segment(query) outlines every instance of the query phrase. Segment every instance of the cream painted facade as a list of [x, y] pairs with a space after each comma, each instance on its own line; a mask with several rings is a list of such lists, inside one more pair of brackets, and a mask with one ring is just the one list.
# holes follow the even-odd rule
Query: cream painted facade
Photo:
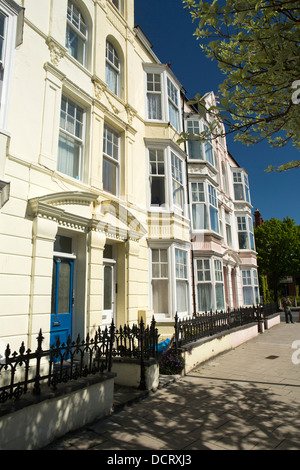
[[[197, 280], [197, 258], [221, 259], [225, 304], [230, 307], [243, 304], [242, 268], [257, 269], [254, 250], [240, 250], [238, 244], [237, 217], [239, 213], [251, 217], [251, 204], [234, 200], [233, 171], [244, 173], [221, 145], [217, 150], [218, 166], [210, 166], [187, 158], [185, 145], [176, 143], [187, 117], [182, 121], [183, 88], [168, 66], [161, 64], [141, 30], [134, 26], [134, 0], [0, 0], [0, 36], [2, 47], [1, 101], [0, 114], [0, 187], [1, 201], [0, 224], [0, 341], [14, 349], [23, 341], [30, 349], [40, 329], [50, 345], [58, 333], [63, 341], [67, 334], [82, 336], [114, 321], [118, 325], [135, 323], [142, 316], [148, 324], [154, 313], [163, 337], [172, 334], [174, 315], [186, 316], [198, 309], [200, 288]], [[228, 245], [226, 237], [211, 230], [194, 230], [191, 199], [192, 183], [205, 181], [216, 189], [225, 231], [225, 209], [231, 213], [232, 246]], [[224, 160], [227, 169], [228, 191], [222, 186], [221, 164]]]

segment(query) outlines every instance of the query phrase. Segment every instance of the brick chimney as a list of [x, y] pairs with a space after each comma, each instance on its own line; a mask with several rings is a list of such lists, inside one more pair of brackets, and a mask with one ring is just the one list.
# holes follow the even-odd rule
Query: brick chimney
[[254, 222], [255, 227], [261, 226], [263, 223], [264, 222], [261, 215], [260, 211], [257, 208], [254, 213], [255, 220], [255, 224]]

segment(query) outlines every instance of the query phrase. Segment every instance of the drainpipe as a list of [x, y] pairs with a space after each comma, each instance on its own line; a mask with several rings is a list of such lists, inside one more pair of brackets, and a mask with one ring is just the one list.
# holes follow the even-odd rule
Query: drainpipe
[[[196, 314], [196, 305], [195, 288], [194, 267], [194, 257], [193, 242], [191, 239], [191, 248], [192, 278], [192, 286], [193, 308], [193, 313]], [[184, 148], [186, 156], [185, 159], [186, 172], [187, 192], [187, 201], [188, 207], [190, 210], [190, 203], [189, 184], [188, 171], [187, 150], [187, 145], [185, 140], [184, 143]], [[181, 92], [183, 96], [182, 105], [182, 127], [184, 133], [185, 131], [184, 110], [184, 104], [186, 97], [186, 92], [182, 86], [181, 91]], [[192, 230], [191, 219], [189, 220], [190, 228], [190, 233], [192, 233]]]

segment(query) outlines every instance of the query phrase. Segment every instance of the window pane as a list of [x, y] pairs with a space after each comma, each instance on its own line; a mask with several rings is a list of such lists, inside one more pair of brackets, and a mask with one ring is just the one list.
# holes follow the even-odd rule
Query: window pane
[[243, 295], [244, 305], [253, 305], [254, 303], [253, 295], [253, 291], [252, 287], [243, 287]]
[[179, 113], [177, 108], [169, 101], [169, 120], [171, 125], [177, 130], [179, 129]]
[[234, 184], [234, 190], [235, 200], [244, 200], [243, 187], [243, 185], [241, 184]]
[[188, 139], [188, 150], [189, 158], [192, 159], [203, 159], [203, 155], [202, 144], [200, 140]]
[[112, 299], [113, 301], [112, 294], [113, 280], [112, 271], [112, 267], [110, 266], [104, 266], [104, 310], [111, 310], [112, 308]]
[[161, 206], [165, 204], [165, 178], [163, 177], [151, 177], [150, 180], [151, 200], [151, 205], [157, 206]]
[[246, 232], [240, 232], [238, 233], [239, 243], [239, 248], [242, 249], [247, 249], [249, 248], [248, 239], [248, 233]]
[[108, 63], [106, 63], [106, 82], [108, 86], [108, 87], [114, 94], [118, 95], [118, 83], [119, 75], [117, 71]]
[[160, 94], [156, 94], [148, 93], [147, 96], [148, 117], [148, 119], [154, 119], [161, 120], [162, 118], [161, 96]]
[[206, 229], [207, 227], [207, 212], [205, 204], [193, 204], [192, 206], [192, 210], [193, 228], [196, 230]]
[[169, 310], [168, 303], [168, 295], [169, 285], [168, 280], [157, 280], [153, 279], [152, 282], [152, 291], [153, 307], [154, 313], [167, 314]]
[[203, 312], [208, 311], [212, 309], [212, 289], [211, 284], [198, 284], [197, 288], [198, 298], [198, 311]]
[[3, 45], [4, 41], [5, 23], [5, 17], [0, 11], [0, 60], [3, 60]]
[[57, 165], [57, 170], [65, 174], [74, 178], [79, 179], [80, 161], [81, 146], [72, 138], [66, 135], [61, 132], [59, 136], [58, 160]]
[[216, 294], [216, 306], [217, 310], [222, 310], [225, 308], [224, 299], [224, 293], [223, 284], [216, 284], [215, 290]]
[[84, 64], [85, 45], [85, 41], [81, 38], [78, 35], [73, 29], [73, 28], [68, 25], [67, 27], [66, 40], [66, 47], [68, 50], [69, 54], [77, 60], [82, 64]]
[[188, 308], [188, 301], [187, 286], [187, 282], [185, 281], [178, 281], [177, 279], [176, 284], [176, 291], [177, 307], [177, 311], [180, 312], [187, 312]]
[[58, 313], [66, 313], [70, 312], [70, 294], [71, 272], [71, 268], [70, 263], [66, 262], [59, 262], [59, 277], [58, 300]]
[[117, 195], [117, 166], [113, 162], [109, 160], [104, 157], [103, 160], [103, 189], [110, 192], [115, 195]]
[[219, 232], [218, 212], [218, 210], [211, 206], [210, 207], [210, 214], [211, 230], [218, 232]]

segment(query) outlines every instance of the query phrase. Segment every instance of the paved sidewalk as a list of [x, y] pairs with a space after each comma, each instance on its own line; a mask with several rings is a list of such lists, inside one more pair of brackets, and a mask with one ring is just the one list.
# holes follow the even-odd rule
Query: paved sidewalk
[[[300, 450], [300, 364], [294, 362], [300, 362], [300, 323], [290, 324], [281, 323], [237, 348], [218, 356], [195, 369], [186, 376], [177, 380], [136, 402], [138, 396], [131, 396], [130, 405], [118, 407], [117, 411], [108, 418], [100, 420], [80, 430], [68, 434], [45, 448], [47, 450], [174, 450], [181, 450], [187, 453], [193, 450]], [[296, 350], [292, 348], [293, 342], [299, 340]]]

